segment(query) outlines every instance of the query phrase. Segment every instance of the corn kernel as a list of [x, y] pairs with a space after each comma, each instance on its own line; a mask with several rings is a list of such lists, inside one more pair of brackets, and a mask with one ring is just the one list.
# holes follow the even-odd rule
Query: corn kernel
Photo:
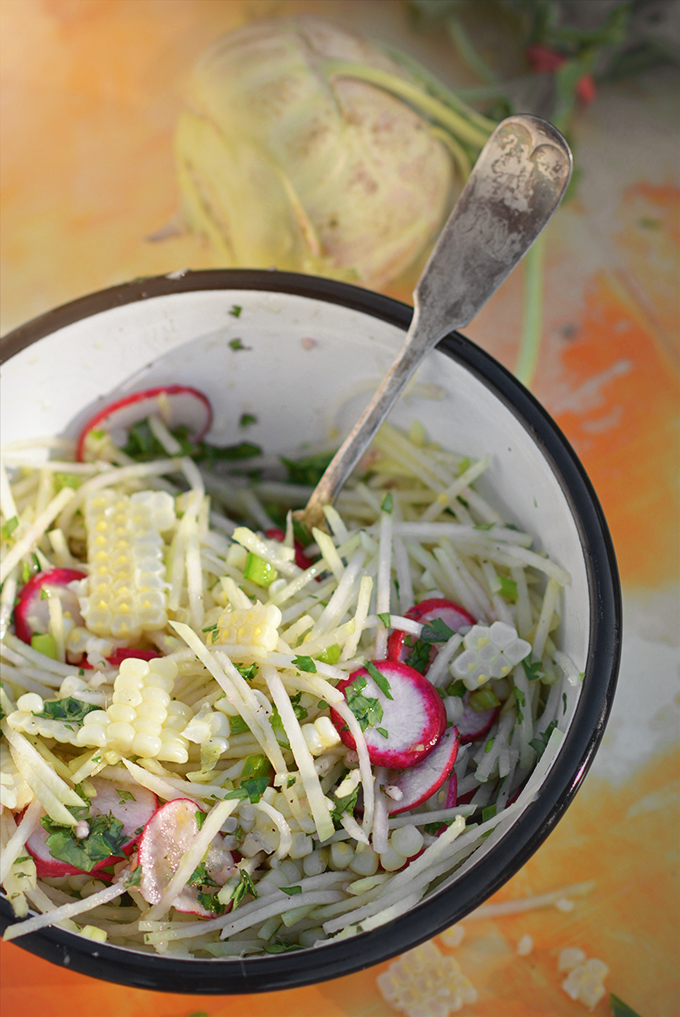
[[372, 847], [362, 844], [358, 844], [353, 857], [349, 864], [349, 868], [358, 875], [365, 877], [372, 876], [377, 872], [380, 860], [378, 854], [374, 851]]
[[312, 853], [314, 849], [312, 838], [301, 832], [299, 833], [292, 833], [292, 842], [289, 854], [290, 859], [301, 858]]
[[406, 856], [402, 855], [396, 851], [392, 845], [388, 843], [388, 849], [384, 852], [380, 853], [380, 861], [384, 869], [389, 872], [397, 871], [403, 867], [407, 859]]
[[136, 710], [131, 706], [120, 703], [113, 703], [107, 710], [109, 720], [114, 723], [124, 723], [131, 724], [136, 718]]
[[390, 844], [397, 853], [407, 858], [413, 857], [422, 849], [424, 841], [423, 835], [415, 825], [411, 824], [395, 829], [392, 833], [390, 839]]
[[114, 722], [109, 724], [106, 734], [108, 744], [114, 749], [122, 754], [126, 754], [130, 751], [135, 734], [135, 730], [129, 723], [119, 722]]
[[161, 738], [154, 734], [149, 732], [143, 732], [137, 731], [132, 742], [132, 752], [140, 757], [147, 758], [156, 758], [161, 750], [162, 746]]
[[355, 853], [353, 847], [346, 842], [339, 841], [331, 844], [330, 849], [329, 867], [333, 870], [343, 870], [349, 867], [354, 857]]

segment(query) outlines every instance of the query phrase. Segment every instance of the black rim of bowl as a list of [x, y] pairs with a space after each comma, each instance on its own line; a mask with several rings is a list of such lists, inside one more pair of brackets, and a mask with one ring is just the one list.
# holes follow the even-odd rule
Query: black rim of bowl
[[[439, 892], [410, 910], [407, 921], [396, 920], [379, 928], [317, 949], [239, 959], [190, 959], [134, 952], [51, 928], [21, 938], [16, 944], [50, 961], [91, 976], [140, 988], [174, 992], [228, 994], [279, 990], [337, 978], [377, 964], [418, 945], [461, 919], [498, 889], [528, 860], [556, 825], [573, 798], [592, 761], [612, 705], [619, 665], [621, 630], [621, 593], [613, 546], [602, 510], [586, 473], [566, 438], [541, 405], [504, 367], [458, 332], [451, 332], [438, 348], [468, 369], [511, 410], [540, 449], [558, 481], [574, 517], [584, 553], [591, 604], [591, 634], [583, 691], [558, 759], [543, 784], [541, 792], [479, 866], [461, 876], [454, 886]], [[407, 329], [413, 308], [384, 295], [328, 279], [285, 272], [237, 269], [192, 271], [139, 280], [91, 294], [43, 314], [7, 334], [2, 341], [3, 362], [41, 338], [76, 321], [128, 303], [187, 291], [244, 289], [287, 293], [339, 304]], [[0, 926], [3, 930], [14, 918], [6, 898], [0, 898]]]

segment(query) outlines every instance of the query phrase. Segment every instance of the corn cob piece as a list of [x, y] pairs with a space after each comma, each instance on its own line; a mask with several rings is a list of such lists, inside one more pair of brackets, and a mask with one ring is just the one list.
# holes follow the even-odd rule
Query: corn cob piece
[[87, 714], [77, 736], [78, 745], [96, 747], [116, 752], [123, 756], [135, 755], [141, 757], [183, 763], [188, 761], [188, 740], [181, 734], [193, 712], [185, 704], [171, 700], [171, 694], [178, 671], [175, 663], [165, 658], [155, 658], [149, 662], [129, 657], [121, 663], [119, 673], [114, 682], [113, 701], [106, 711], [96, 710]]
[[127, 639], [137, 639], [143, 632], [163, 628], [167, 623], [167, 589], [163, 534], [173, 527], [175, 520], [174, 500], [167, 492], [141, 491], [130, 496], [106, 489], [94, 493], [87, 499], [85, 510], [90, 572], [87, 582], [87, 596], [81, 600], [81, 610], [89, 630], [99, 636]]
[[0, 744], [0, 804], [5, 808], [14, 812], [18, 812], [28, 805], [33, 798], [33, 793], [23, 776], [18, 770], [8, 747], [3, 740]]
[[213, 632], [212, 642], [256, 650], [272, 651], [276, 648], [279, 635], [278, 630], [282, 617], [280, 609], [274, 605], [265, 606], [258, 601], [252, 607], [235, 609], [229, 608], [223, 611]]

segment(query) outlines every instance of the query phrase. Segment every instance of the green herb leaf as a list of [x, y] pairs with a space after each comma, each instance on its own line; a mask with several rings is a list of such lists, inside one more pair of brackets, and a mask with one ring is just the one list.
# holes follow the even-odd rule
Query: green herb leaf
[[526, 704], [526, 697], [522, 690], [521, 690], [515, 686], [513, 689], [513, 694], [515, 699], [517, 714], [517, 716], [519, 723], [523, 723], [523, 714], [522, 709]]
[[391, 514], [393, 510], [393, 494], [389, 491], [385, 496], [381, 505], [381, 511]]
[[255, 898], [259, 896], [249, 873], [245, 869], [240, 869], [240, 881], [232, 894], [231, 900], [233, 911], [237, 908], [245, 896], [249, 894]]
[[241, 775], [242, 780], [245, 778], [269, 778], [271, 768], [271, 764], [266, 756], [261, 754], [254, 754], [247, 756]]
[[485, 524], [478, 524], [473, 527], [475, 530], [482, 531], [488, 531], [492, 529], [496, 524], [492, 522]]
[[315, 662], [311, 656], [298, 655], [293, 658], [292, 663], [299, 671], [310, 673], [317, 673], [317, 668]]
[[34, 633], [31, 638], [31, 647], [40, 653], [52, 659], [57, 660], [56, 643], [54, 637], [48, 633]]
[[393, 700], [390, 683], [387, 678], [371, 661], [367, 661], [365, 667], [375, 683], [388, 700]]
[[142, 870], [142, 866], [138, 864], [134, 869], [132, 869], [125, 880], [125, 887], [131, 887], [138, 886], [141, 884]]
[[639, 1017], [641, 1016], [627, 1004], [614, 994], [610, 992], [609, 1001], [610, 1010], [613, 1017]]
[[256, 677], [258, 670], [258, 665], [255, 663], [249, 665], [235, 664], [236, 668], [242, 677], [249, 681]]
[[327, 452], [305, 457], [298, 460], [293, 460], [281, 457], [282, 464], [286, 467], [288, 475], [288, 482], [305, 486], [315, 487], [334, 456], [334, 452]]
[[269, 775], [242, 779], [239, 788], [233, 790], [224, 795], [225, 799], [249, 800], [251, 804], [255, 804], [260, 801], [262, 795], [269, 784]]
[[462, 679], [457, 679], [448, 685], [445, 690], [448, 696], [454, 696], [460, 698], [464, 697], [465, 693], [468, 691]]
[[302, 887], [299, 885], [293, 885], [295, 886], [283, 887], [280, 888], [283, 892], [289, 896], [297, 895], [302, 893]]
[[130, 839], [123, 831], [123, 823], [111, 814], [91, 817], [86, 807], [80, 808], [69, 808], [78, 820], [85, 819], [89, 825], [89, 832], [86, 838], [76, 838], [72, 828], [55, 823], [47, 816], [41, 817], [41, 824], [47, 832], [46, 844], [52, 857], [65, 862], [85, 872], [90, 872], [97, 862], [113, 857], [124, 857], [123, 846]]
[[[295, 715], [298, 720], [304, 720], [308, 715], [308, 711], [301, 704], [302, 691], [290, 696], [290, 701], [294, 711]], [[270, 718], [270, 724], [275, 728], [283, 729], [283, 723], [277, 708], [275, 707]]]
[[377, 615], [377, 616], [385, 628], [389, 628], [391, 624], [391, 617], [390, 612], [384, 612]]
[[299, 944], [291, 943], [274, 942], [272, 943], [264, 943], [262, 949], [267, 953], [273, 954], [302, 949], [302, 948]]
[[377, 727], [376, 729], [386, 740], [389, 736], [388, 731], [385, 729], [381, 727]]
[[74, 697], [68, 697], [58, 700], [44, 701], [42, 711], [33, 715], [39, 717], [68, 722], [77, 724], [81, 724], [85, 716], [89, 713], [100, 708], [93, 704], [81, 701]]
[[250, 730], [244, 719], [239, 715], [233, 715], [235, 716], [228, 715], [230, 734], [235, 735], [245, 733]]
[[484, 752], [487, 753], [491, 751], [493, 747], [494, 739], [495, 738], [489, 738], [485, 746]]
[[545, 675], [540, 661], [530, 661], [526, 658], [521, 662], [526, 676], [529, 681], [534, 681], [543, 678]]
[[542, 734], [530, 740], [529, 743], [534, 749], [537, 755], [537, 761], [539, 760], [544, 752], [553, 730], [557, 727], [557, 721], [552, 721]]
[[121, 789], [115, 788], [116, 792], [121, 802], [130, 801], [136, 801], [135, 797], [132, 792], [125, 789]]
[[406, 659], [407, 664], [423, 674], [427, 671], [431, 660], [432, 652], [431, 644], [420, 639], [413, 643], [412, 648]]
[[366, 730], [367, 726], [374, 726], [382, 721], [383, 711], [378, 699], [363, 696], [362, 691], [366, 686], [366, 680], [363, 676], [359, 676], [344, 690], [347, 703], [354, 714], [362, 730]]
[[198, 810], [195, 815], [195, 820], [199, 831], [201, 830], [204, 822], [207, 817], [207, 813], [202, 811], [203, 810]]
[[331, 794], [331, 798], [334, 803], [334, 807], [330, 814], [336, 828], [337, 829], [341, 828], [341, 817], [346, 813], [353, 814], [356, 805], [358, 794], [358, 786], [351, 794], [343, 797], [339, 797], [334, 793]]
[[482, 811], [482, 822], [485, 822], [492, 818], [496, 815], [497, 810], [495, 803], [486, 807]]
[[227, 909], [227, 905], [223, 904], [219, 899], [216, 894], [200, 890], [197, 894], [198, 903], [206, 910], [216, 915], [221, 915], [225, 913]]
[[229, 313], [232, 316], [239, 318], [242, 312], [242, 306], [238, 305], [233, 305]]
[[440, 618], [436, 618], [422, 627], [419, 639], [425, 642], [446, 642], [456, 633]]
[[249, 350], [250, 348], [245, 346], [240, 338], [237, 338], [230, 340], [228, 344], [232, 350], [237, 351], [245, 350]]
[[247, 428], [247, 427], [257, 423], [257, 417], [250, 413], [243, 413], [240, 418], [239, 425], [242, 428]]
[[476, 690], [470, 694], [468, 701], [471, 708], [476, 712], [480, 712], [500, 706], [500, 701], [491, 688], [486, 687]]
[[214, 887], [219, 886], [206, 869], [205, 861], [201, 861], [195, 869], [187, 881], [189, 885], [196, 886], [203, 886]]
[[567, 709], [567, 696], [566, 692], [562, 694], [563, 710], [563, 715], [566, 713]]

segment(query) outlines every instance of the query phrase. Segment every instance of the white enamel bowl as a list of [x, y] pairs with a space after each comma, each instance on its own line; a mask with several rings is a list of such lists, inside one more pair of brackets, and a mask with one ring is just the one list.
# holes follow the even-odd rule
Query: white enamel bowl
[[[97, 977], [140, 987], [180, 992], [230, 993], [272, 990], [333, 978], [387, 959], [440, 932], [485, 900], [525, 862], [553, 828], [581, 783], [602, 735], [614, 692], [620, 650], [620, 594], [614, 553], [601, 509], [580, 463], [561, 432], [535, 399], [498, 363], [459, 334], [452, 334], [432, 353], [392, 415], [394, 423], [422, 421], [432, 439], [472, 457], [492, 457], [485, 489], [507, 518], [536, 536], [536, 545], [572, 574], [563, 596], [561, 646], [586, 674], [560, 723], [566, 738], [534, 801], [507, 828], [496, 831], [454, 877], [402, 918], [354, 938], [309, 950], [246, 959], [186, 960], [103, 945], [61, 930], [49, 929], [17, 941], [47, 959]], [[220, 445], [242, 439], [238, 421], [245, 411], [258, 416], [247, 437], [272, 453], [297, 453], [306, 442], [341, 434], [354, 422], [392, 360], [410, 320], [411, 308], [373, 292], [323, 279], [286, 273], [238, 270], [188, 273], [139, 281], [89, 296], [33, 320], [3, 339], [1, 430], [3, 441], [53, 434], [76, 435], [83, 422], [113, 397], [154, 385], [176, 382], [195, 386], [209, 397], [215, 412], [210, 438]], [[3, 926], [12, 918], [5, 899], [0, 902]], [[234, 350], [228, 343], [237, 337], [247, 349]]]

